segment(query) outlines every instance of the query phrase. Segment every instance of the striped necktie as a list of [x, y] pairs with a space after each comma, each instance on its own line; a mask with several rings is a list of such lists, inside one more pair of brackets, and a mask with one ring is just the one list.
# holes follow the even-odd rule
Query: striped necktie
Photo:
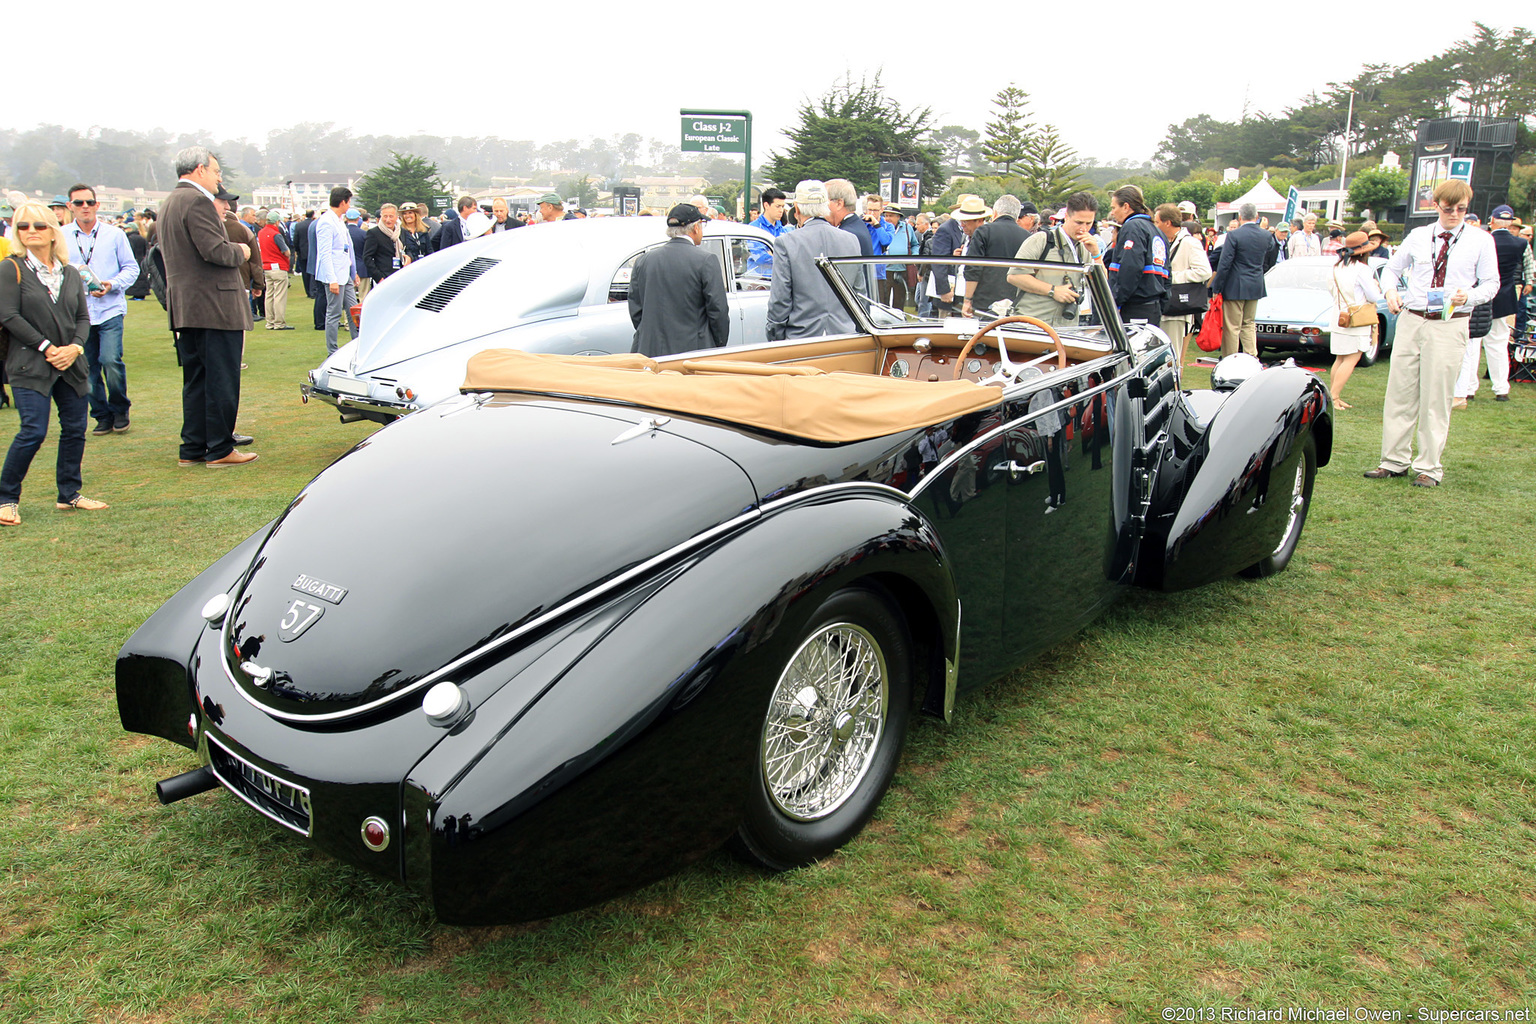
[[1433, 288], [1439, 288], [1444, 286], [1447, 268], [1449, 247], [1452, 236], [1451, 232], [1446, 231], [1439, 234], [1442, 244], [1433, 264], [1431, 286]]

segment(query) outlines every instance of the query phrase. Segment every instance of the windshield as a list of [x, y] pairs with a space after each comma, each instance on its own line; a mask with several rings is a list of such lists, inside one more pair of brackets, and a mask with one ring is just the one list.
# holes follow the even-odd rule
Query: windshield
[[[836, 285], [845, 283], [847, 288], [836, 288], [847, 304], [871, 330], [891, 330], [913, 325], [940, 325], [946, 323], [986, 323], [1005, 315], [1030, 315], [1045, 319], [1056, 330], [1113, 347], [1125, 334], [1114, 308], [1105, 271], [1100, 265], [1083, 266], [1051, 260], [968, 259], [949, 257], [915, 257], [903, 255], [903, 266], [912, 267], [919, 286], [902, 310], [878, 300], [877, 282], [870, 279], [876, 266], [886, 263], [890, 257], [821, 257]], [[973, 319], [950, 315], [926, 302], [919, 313], [918, 301], [941, 280], [961, 292], [967, 277], [988, 266], [1030, 275], [1045, 271], [1046, 281], [1065, 280], [1073, 289], [1076, 301], [1063, 305], [1033, 301], [1017, 302], [1024, 294], [1013, 284], [1005, 286], [1006, 299], [977, 310]]]

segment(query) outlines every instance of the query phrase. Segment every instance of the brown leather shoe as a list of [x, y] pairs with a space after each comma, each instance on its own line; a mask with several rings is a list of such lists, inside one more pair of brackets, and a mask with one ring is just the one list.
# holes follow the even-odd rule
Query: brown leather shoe
[[1377, 468], [1367, 471], [1363, 474], [1366, 479], [1382, 479], [1405, 476], [1408, 470], [1396, 471], [1390, 470], [1384, 467], [1378, 466]]
[[1440, 482], [1427, 474], [1419, 473], [1412, 482], [1412, 486], [1423, 487], [1436, 487], [1440, 485]]
[[243, 453], [233, 450], [226, 456], [217, 460], [208, 461], [206, 465], [211, 469], [219, 469], [243, 465], [253, 462], [259, 458], [258, 453]]
[[179, 468], [183, 468], [200, 465], [204, 465], [204, 460], [198, 459], [191, 460], [178, 458], [177, 463]]

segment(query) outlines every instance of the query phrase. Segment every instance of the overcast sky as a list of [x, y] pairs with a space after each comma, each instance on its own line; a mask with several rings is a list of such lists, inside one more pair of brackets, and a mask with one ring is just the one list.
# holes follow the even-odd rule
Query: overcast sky
[[[306, 121], [330, 121], [357, 134], [493, 135], [538, 142], [626, 133], [678, 143], [680, 107], [751, 111], [754, 168], [780, 147], [801, 103], [824, 93], [846, 71], [856, 79], [880, 72], [887, 94], [902, 103], [933, 108], [936, 125], [960, 124], [980, 130], [992, 113], [990, 101], [1011, 80], [1030, 94], [1036, 121], [1053, 123], [1082, 157], [1150, 159], [1170, 125], [1199, 114], [1235, 121], [1245, 109], [1275, 114], [1371, 62], [1412, 63], [1471, 35], [1476, 19], [1505, 31], [1524, 19], [1510, 0], [1470, 0], [1454, 7], [1466, 19], [1439, 30], [1390, 5], [1307, 3], [1304, 18], [1281, 5], [1205, 6], [1218, 20], [1195, 26], [1189, 4], [1153, 5], [1112, 0], [1086, 8], [1061, 5], [1066, 20], [1087, 17], [1090, 30], [1124, 25], [1120, 43], [1089, 47], [1070, 42], [1051, 26], [1053, 5], [996, 4], [1003, 16], [977, 20], [960, 10], [913, 3], [836, 7], [784, 7], [777, 40], [811, 33], [789, 13], [844, 12], [847, 26], [826, 44], [766, 42], [757, 25], [770, 4], [591, 3], [578, 9], [547, 5], [429, 5], [382, 0], [352, 6], [279, 0], [233, 9], [148, 0], [132, 8], [89, 0], [66, 11], [71, 36], [93, 23], [115, 41], [81, 60], [71, 42], [48, 73], [48, 88], [14, 88], [0, 125], [24, 130], [40, 123], [180, 132], [207, 128], [211, 138], [247, 137], [263, 145], [268, 131]], [[1003, 40], [1013, 27], [1042, 42], [1037, 54]], [[415, 55], [402, 55], [403, 25], [420, 25]], [[473, 41], [444, 43], [457, 25], [473, 29]], [[1180, 45], [1168, 45], [1182, 19], [1189, 26]]]

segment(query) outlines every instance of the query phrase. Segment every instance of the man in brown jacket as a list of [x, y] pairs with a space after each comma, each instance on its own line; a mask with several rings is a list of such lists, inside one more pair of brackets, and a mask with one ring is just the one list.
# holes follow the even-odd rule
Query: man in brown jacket
[[210, 468], [225, 468], [255, 461], [257, 454], [235, 451], [233, 430], [239, 402], [240, 362], [244, 333], [253, 325], [242, 282], [241, 266], [252, 258], [250, 247], [230, 241], [215, 207], [214, 196], [223, 183], [218, 162], [205, 147], [191, 146], [176, 155], [178, 183], [160, 207], [158, 237], [166, 268], [168, 313], [183, 374], [183, 423], [178, 465], [206, 464]]

